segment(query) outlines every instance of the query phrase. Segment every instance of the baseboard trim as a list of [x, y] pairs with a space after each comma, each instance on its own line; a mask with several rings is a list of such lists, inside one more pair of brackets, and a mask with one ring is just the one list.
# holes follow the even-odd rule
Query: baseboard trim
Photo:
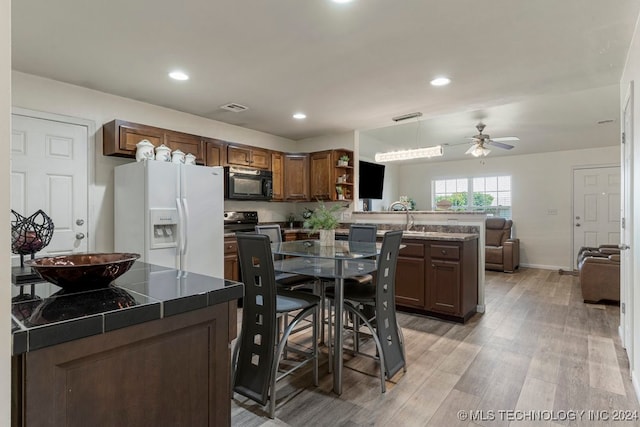
[[485, 305], [477, 305], [476, 311], [479, 313], [484, 313], [485, 311]]
[[545, 265], [541, 264], [529, 264], [521, 263], [519, 267], [530, 268], [549, 270], [559, 270], [561, 269], [571, 271], [572, 269], [568, 267], [564, 266]]
[[[626, 346], [622, 324], [620, 324], [618, 328], [618, 334], [622, 344], [622, 347], [626, 349]], [[629, 356], [628, 352], [624, 352], [627, 354], [627, 358]]]

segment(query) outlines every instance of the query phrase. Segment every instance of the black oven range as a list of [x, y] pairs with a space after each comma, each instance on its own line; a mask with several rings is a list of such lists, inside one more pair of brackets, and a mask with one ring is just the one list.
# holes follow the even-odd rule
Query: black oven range
[[258, 215], [257, 211], [224, 211], [224, 233], [249, 232], [253, 232], [258, 222]]

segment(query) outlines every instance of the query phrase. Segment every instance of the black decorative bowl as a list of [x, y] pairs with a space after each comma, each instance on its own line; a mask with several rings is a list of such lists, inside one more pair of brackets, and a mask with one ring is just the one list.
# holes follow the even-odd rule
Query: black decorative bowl
[[92, 289], [103, 288], [107, 286], [118, 277], [125, 273], [141, 255], [134, 253], [85, 253], [78, 254], [39, 258], [25, 261], [25, 265], [33, 268], [43, 279], [69, 291], [78, 291]]

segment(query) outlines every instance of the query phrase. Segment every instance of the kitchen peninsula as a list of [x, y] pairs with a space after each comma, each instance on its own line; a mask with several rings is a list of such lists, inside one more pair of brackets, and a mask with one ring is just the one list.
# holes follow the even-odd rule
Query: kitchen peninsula
[[13, 425], [55, 426], [60, 425], [230, 425], [230, 342], [237, 336], [235, 301], [243, 295], [243, 287], [240, 283], [137, 262], [108, 288], [64, 294], [57, 286], [45, 282], [14, 288], [12, 308], [12, 389]]
[[[404, 212], [352, 212], [350, 220], [354, 223], [378, 225], [378, 236], [379, 240], [387, 230], [404, 229], [402, 242], [404, 247], [399, 254], [396, 277], [396, 304], [400, 310], [425, 314], [448, 320], [464, 322], [476, 312], [484, 312], [484, 244], [485, 214], [433, 211], [410, 211], [408, 215]], [[294, 228], [283, 228], [283, 236], [285, 240], [310, 239], [308, 230]], [[336, 239], [344, 238], [348, 233], [348, 224], [344, 223], [344, 228], [336, 230]]]

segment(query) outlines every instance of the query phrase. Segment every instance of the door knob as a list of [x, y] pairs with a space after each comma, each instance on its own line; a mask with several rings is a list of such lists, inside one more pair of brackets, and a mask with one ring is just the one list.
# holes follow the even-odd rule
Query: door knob
[[77, 238], [75, 239], [81, 240], [85, 238], [85, 234], [80, 232], [81, 233], [77, 233], [75, 237]]
[[77, 218], [76, 223], [78, 226], [82, 226], [84, 224], [84, 220], [82, 219], [78, 219]]
[[618, 247], [620, 250], [626, 250], [630, 249], [630, 246], [629, 246], [625, 244], [622, 244], [618, 245]]

